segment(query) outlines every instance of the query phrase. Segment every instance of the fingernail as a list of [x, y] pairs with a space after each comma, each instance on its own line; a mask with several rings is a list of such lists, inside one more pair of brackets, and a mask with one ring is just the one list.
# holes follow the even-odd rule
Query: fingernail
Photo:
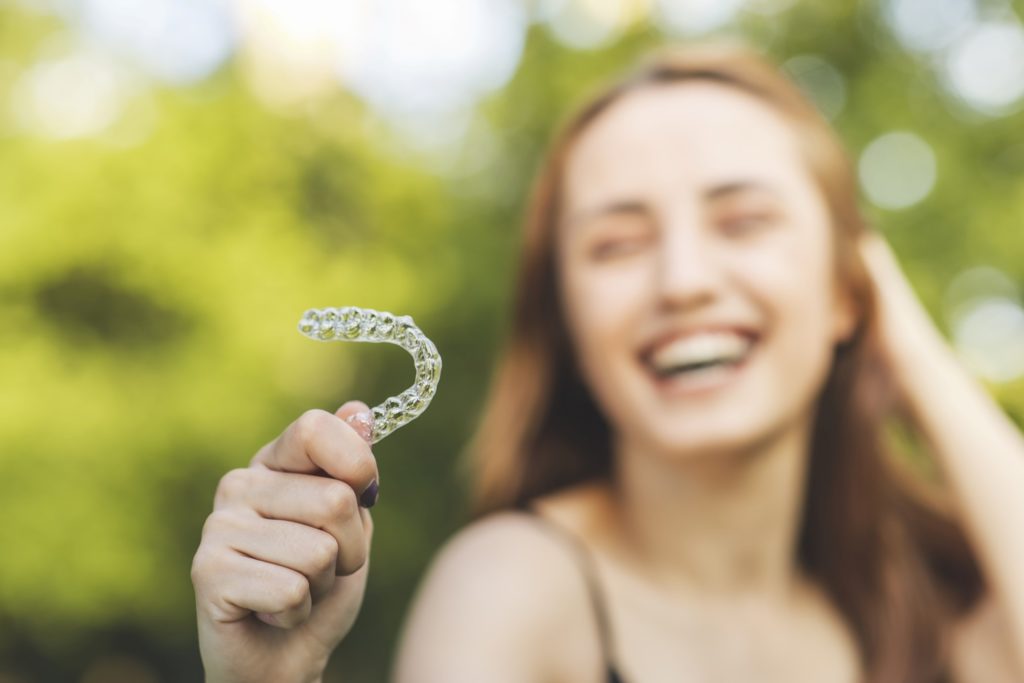
[[265, 613], [256, 613], [257, 618], [266, 623], [273, 626], [280, 628], [283, 626], [279, 619], [275, 616], [271, 614]]
[[365, 508], [372, 508], [376, 503], [379, 496], [379, 485], [377, 479], [374, 479], [361, 495], [359, 499], [360, 505]]
[[351, 425], [364, 440], [370, 442], [372, 438], [372, 425], [373, 421], [372, 414], [367, 411], [355, 413], [346, 418], [346, 422]]

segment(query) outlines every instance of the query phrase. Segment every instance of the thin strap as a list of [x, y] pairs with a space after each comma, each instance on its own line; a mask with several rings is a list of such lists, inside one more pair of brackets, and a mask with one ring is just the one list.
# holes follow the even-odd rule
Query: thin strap
[[559, 525], [552, 522], [539, 513], [532, 503], [528, 501], [519, 504], [517, 508], [529, 514], [531, 518], [539, 522], [541, 527], [552, 532], [570, 546], [577, 558], [577, 562], [584, 576], [588, 593], [596, 619], [601, 650], [607, 667], [609, 683], [621, 683], [622, 679], [616, 671], [613, 658], [614, 646], [608, 617], [600, 581], [590, 552], [578, 537]]

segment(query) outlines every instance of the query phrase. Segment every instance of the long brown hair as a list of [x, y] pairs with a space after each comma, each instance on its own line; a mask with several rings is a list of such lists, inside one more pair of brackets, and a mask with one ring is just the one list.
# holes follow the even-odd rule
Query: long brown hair
[[550, 491], [590, 479], [611, 476], [610, 428], [578, 373], [559, 303], [554, 241], [562, 199], [562, 183], [567, 153], [584, 128], [617, 100], [643, 87], [697, 80], [713, 80], [755, 95], [784, 115], [795, 127], [805, 158], [827, 204], [835, 236], [834, 268], [859, 309], [859, 325], [852, 339], [836, 347], [832, 366], [818, 400], [798, 549], [800, 564], [825, 588], [853, 630], [869, 683], [935, 683], [949, 679], [949, 627], [978, 600], [984, 585], [967, 537], [949, 510], [948, 501], [887, 454], [883, 430], [888, 407], [878, 399], [875, 346], [876, 306], [871, 284], [856, 248], [856, 240], [868, 227], [860, 211], [856, 182], [845, 149], [827, 121], [788, 78], [753, 50], [736, 43], [707, 43], [659, 51], [630, 75], [600, 93], [572, 117], [555, 140], [537, 178], [527, 214], [511, 328], [470, 453], [474, 477], [474, 508], [477, 515], [519, 504]]

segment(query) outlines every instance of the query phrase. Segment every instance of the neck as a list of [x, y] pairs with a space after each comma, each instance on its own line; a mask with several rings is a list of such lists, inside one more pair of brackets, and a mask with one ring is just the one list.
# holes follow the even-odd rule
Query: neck
[[805, 472], [809, 453], [809, 422], [741, 452], [695, 454], [683, 456], [658, 453], [623, 440], [616, 444], [615, 475], [616, 499], [629, 548], [654, 573], [657, 580], [678, 589], [699, 591], [701, 595], [750, 593], [783, 595], [790, 591], [797, 577], [796, 545], [803, 508]]

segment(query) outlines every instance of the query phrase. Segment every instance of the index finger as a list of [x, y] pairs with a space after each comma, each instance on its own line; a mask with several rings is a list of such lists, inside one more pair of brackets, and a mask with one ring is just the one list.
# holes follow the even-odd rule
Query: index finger
[[352, 426], [335, 415], [323, 410], [315, 409], [305, 412], [282, 432], [279, 436], [258, 451], [250, 464], [263, 466], [278, 471], [305, 474], [318, 474], [322, 473], [345, 482], [361, 495], [379, 476], [377, 466], [369, 445]]

